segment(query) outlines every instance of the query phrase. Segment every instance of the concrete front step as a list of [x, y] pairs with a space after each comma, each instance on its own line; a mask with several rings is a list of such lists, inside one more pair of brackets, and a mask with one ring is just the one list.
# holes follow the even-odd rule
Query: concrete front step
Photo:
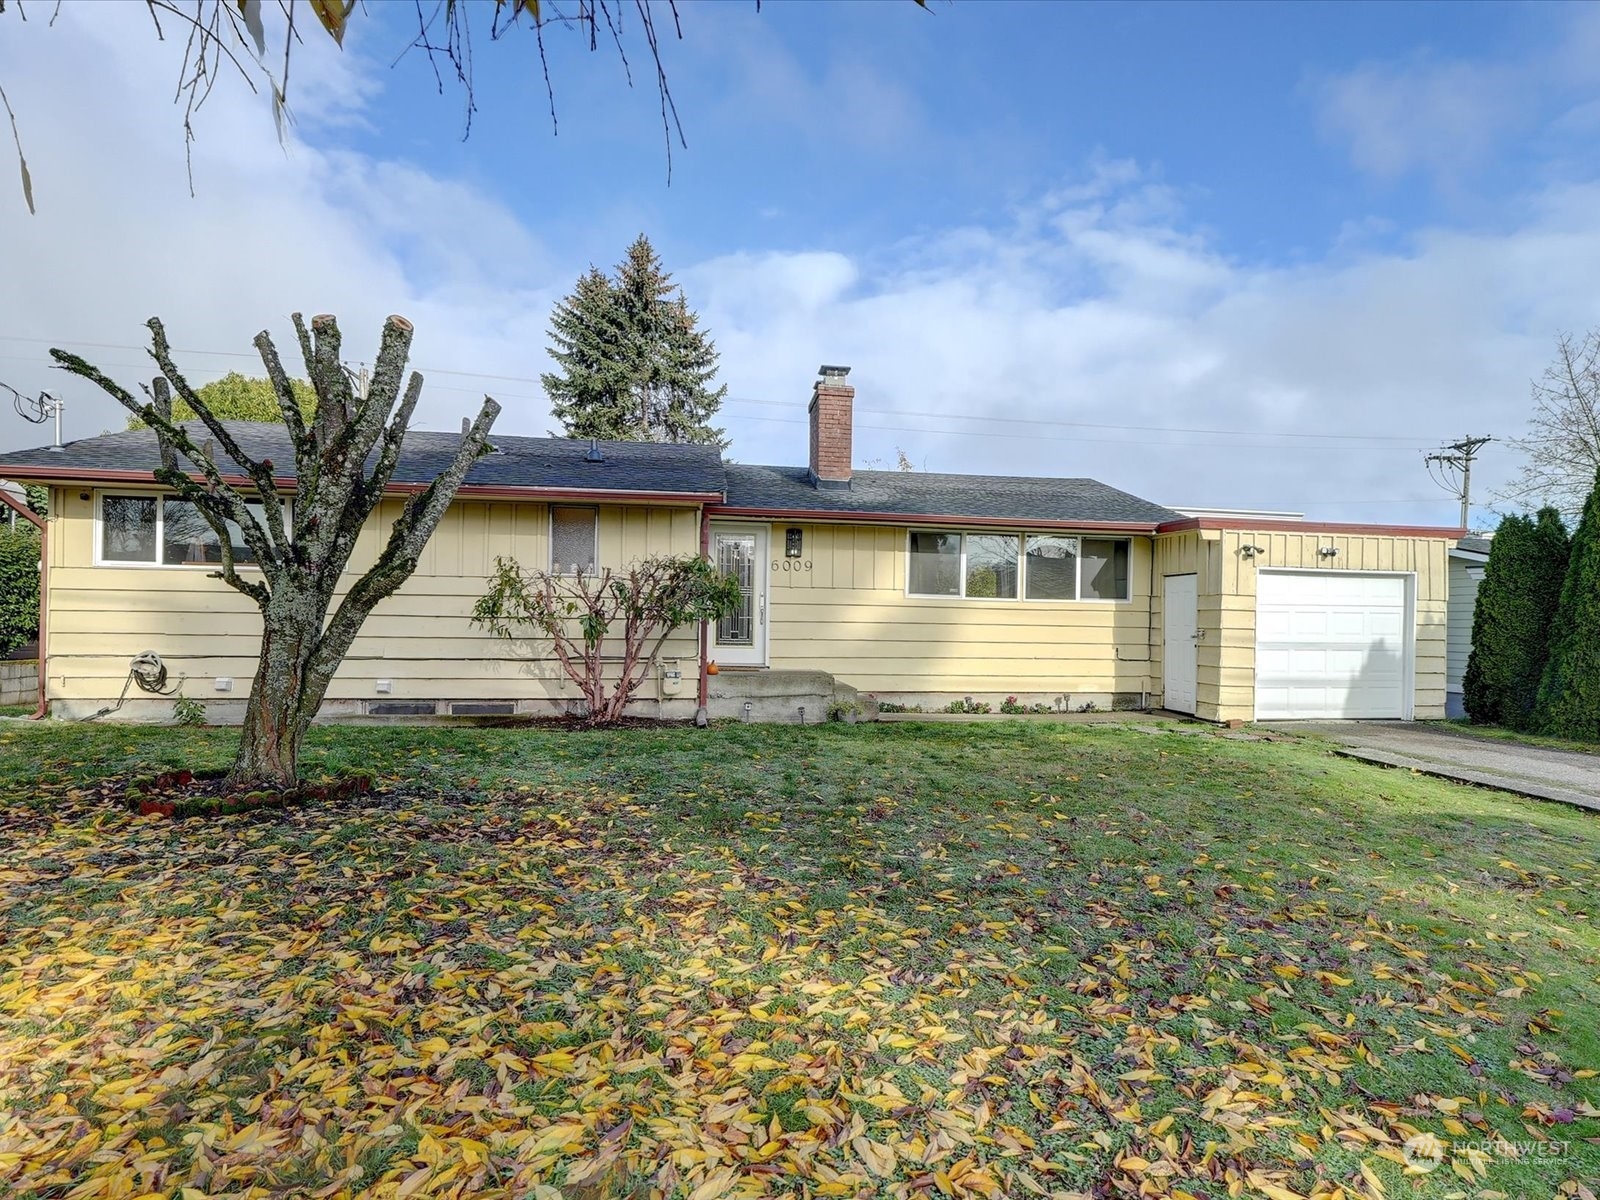
[[713, 719], [728, 718], [766, 723], [820, 723], [828, 720], [828, 709], [835, 704], [855, 704], [858, 700], [858, 690], [835, 679], [829, 672], [813, 670], [732, 669], [724, 667], [718, 674], [710, 676], [708, 682], [708, 715]]

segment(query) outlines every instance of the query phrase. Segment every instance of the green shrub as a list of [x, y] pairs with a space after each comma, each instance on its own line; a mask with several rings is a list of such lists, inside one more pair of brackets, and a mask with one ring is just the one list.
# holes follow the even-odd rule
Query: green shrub
[[0, 527], [0, 655], [32, 639], [38, 632], [40, 539], [35, 527], [19, 522], [16, 530]]
[[1545, 507], [1535, 517], [1509, 516], [1502, 520], [1493, 541], [1474, 609], [1471, 652], [1463, 683], [1463, 703], [1472, 722], [1524, 729], [1531, 725], [1547, 657], [1548, 641], [1567, 572], [1569, 545], [1567, 532], [1556, 509]]
[[174, 720], [179, 726], [196, 727], [205, 724], [206, 710], [204, 703], [193, 697], [179, 695], [174, 702]]
[[1566, 574], [1549, 640], [1549, 653], [1539, 691], [1533, 725], [1541, 733], [1578, 740], [1600, 741], [1600, 475], [1596, 479], [1573, 540]]

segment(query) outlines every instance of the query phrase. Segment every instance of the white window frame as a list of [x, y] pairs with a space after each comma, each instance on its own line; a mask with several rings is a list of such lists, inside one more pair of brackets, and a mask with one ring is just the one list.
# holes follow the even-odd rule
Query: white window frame
[[[1034, 600], [1029, 603], [1125, 604], [1132, 603], [1134, 587], [1133, 539], [1129, 536], [1111, 535], [1100, 533], [1069, 533], [1065, 535], [1075, 537], [1079, 540], [1079, 552], [1076, 558], [1076, 586], [1077, 598], [1071, 601]], [[1127, 595], [1115, 598], [1086, 598], [1083, 594], [1083, 564], [1082, 543], [1086, 540], [1121, 542], [1128, 546]], [[1025, 581], [1026, 568], [1024, 564], [1024, 597], [1026, 596]], [[1054, 531], [1036, 531], [1041, 533]]]
[[[907, 527], [905, 545], [905, 575], [904, 594], [907, 599], [995, 604], [1024, 603], [1036, 605], [1111, 605], [1132, 603], [1134, 588], [1133, 538], [1127, 535], [1061, 530], [1042, 530], [930, 527]], [[1009, 536], [1018, 539], [1018, 593], [1016, 597], [970, 597], [965, 594], [967, 579], [967, 539], [968, 535]], [[1064, 536], [1079, 539], [1079, 552], [1075, 557], [1075, 597], [1071, 599], [1029, 598], [1027, 594], [1027, 539], [1032, 536]], [[961, 538], [958, 565], [959, 593], [952, 595], [911, 591], [911, 535], [918, 532], [958, 534]], [[1121, 542], [1128, 546], [1127, 595], [1115, 598], [1084, 598], [1082, 581], [1083, 561], [1081, 545], [1084, 540]]]
[[573, 511], [588, 511], [592, 516], [593, 548], [594, 560], [592, 565], [595, 572], [600, 571], [599, 510], [597, 506], [578, 504], [558, 504], [552, 503], [548, 505], [547, 524], [547, 557], [550, 563], [550, 573], [555, 576], [568, 577], [575, 577], [573, 573], [564, 569], [554, 561], [554, 514], [557, 509]]
[[[96, 567], [141, 570], [218, 570], [222, 564], [215, 562], [189, 562], [169, 563], [162, 561], [165, 501], [182, 501], [182, 497], [170, 492], [115, 488], [96, 490], [93, 499], [93, 562]], [[108, 498], [150, 499], [155, 501], [155, 557], [153, 561], [139, 561], [104, 558], [103, 502]], [[284, 499], [283, 504], [286, 533], [292, 528], [291, 501]], [[260, 571], [259, 563], [251, 562], [235, 562], [235, 569], [239, 571]]]

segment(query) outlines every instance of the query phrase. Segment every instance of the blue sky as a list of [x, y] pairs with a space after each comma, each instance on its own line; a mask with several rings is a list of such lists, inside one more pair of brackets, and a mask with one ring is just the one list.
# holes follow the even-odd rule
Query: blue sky
[[[72, 389], [43, 366], [45, 344], [95, 345], [114, 374], [139, 378], [143, 318], [162, 314], [198, 379], [250, 366], [249, 338], [294, 310], [339, 312], [354, 348], [393, 310], [418, 322], [417, 361], [430, 372], [420, 423], [447, 429], [486, 387], [506, 403], [503, 431], [542, 434], [550, 425], [539, 386], [549, 308], [587, 264], [612, 265], [635, 233], [648, 232], [722, 349], [734, 458], [793, 462], [804, 458], [803, 407], [817, 362], [855, 366], [858, 462], [891, 461], [900, 446], [924, 469], [1094, 476], [1164, 503], [1252, 506], [1371, 521], [1450, 522], [1455, 508], [1422, 471], [1423, 449], [1466, 433], [1517, 434], [1557, 333], [1600, 324], [1600, 18], [1594, 8], [1557, 5], [1002, 4], [690, 4], [662, 52], [688, 145], [673, 147], [671, 186], [655, 91], [631, 21], [632, 91], [613, 52], [586, 53], [571, 34], [548, 39], [560, 133], [554, 136], [529, 35], [475, 49], [477, 115], [463, 141], [463, 95], [448, 82], [441, 97], [420, 54], [402, 57], [411, 5], [372, 4], [341, 53], [313, 32], [290, 78], [295, 129], [280, 148], [266, 103], [225, 78], [197, 121], [192, 199], [184, 178], [180, 114], [169, 105], [177, 60], [134, 11], [109, 20], [69, 1], [56, 29], [0, 17], [0, 77], [17, 110], [41, 205], [30, 218], [13, 190], [0, 189], [0, 258], [11, 286], [0, 302], [0, 381], [69, 390], [69, 437], [120, 424], [110, 402]], [[1480, 463], [1480, 498], [1517, 465], [1502, 441]], [[0, 443], [30, 445], [38, 431], [0, 415]]]

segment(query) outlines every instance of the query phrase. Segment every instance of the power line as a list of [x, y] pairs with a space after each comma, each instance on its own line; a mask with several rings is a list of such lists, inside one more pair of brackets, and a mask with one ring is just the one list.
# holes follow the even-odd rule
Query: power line
[[[1406, 443], [1409, 449], [1420, 448], [1419, 443], [1432, 444], [1429, 436], [1343, 434], [1339, 433], [1247, 430], [1084, 422], [1053, 418], [1007, 417], [915, 410], [881, 409], [862, 407], [857, 412], [876, 416], [968, 421], [1150, 433], [1181, 433], [1228, 437], [1265, 437], [1301, 440], [1336, 441], [1357, 445], [1372, 443]], [[416, 369], [425, 374], [440, 374], [455, 377], [541, 386], [540, 380], [532, 377], [493, 374], [419, 365]], [[201, 355], [256, 360], [258, 356], [244, 352], [179, 349], [174, 354]], [[725, 402], [792, 409], [793, 402], [730, 396]], [[144, 347], [122, 344], [81, 342], [74, 344], [88, 348], [143, 352]], [[54, 345], [62, 340], [0, 335], [0, 340]], [[906, 428], [906, 432], [958, 432], [951, 430], [929, 430]], [[440, 390], [470, 390], [452, 389], [438, 384]]]
[[[1394, 451], [1412, 453], [1421, 448], [1416, 446], [1372, 446], [1364, 444], [1341, 446], [1315, 445], [1286, 445], [1282, 443], [1241, 441], [1236, 438], [1227, 442], [1197, 442], [1192, 440], [1152, 441], [1148, 438], [1103, 438], [963, 429], [942, 429], [903, 425], [883, 425], [857, 422], [854, 427], [858, 430], [868, 430], [898, 433], [920, 433], [960, 437], [979, 437], [1015, 440], [1058, 442], [1072, 444], [1108, 444], [1179, 448], [1186, 447], [1209, 447], [1235, 449], [1265, 449], [1323, 453], [1329, 450], [1361, 450], [1369, 452]], [[806, 424], [804, 419], [738, 413], [743, 419], [791, 424]], [[1163, 428], [1150, 428], [1145, 432], [1154, 433], [1173, 432]]]
[[[1052, 418], [1033, 418], [972, 415], [913, 410], [872, 409], [863, 407], [855, 411], [882, 416], [898, 416], [1054, 426], [1111, 430], [1189, 433], [1234, 437], [1243, 436], [1266, 436], [1303, 439], [1324, 439], [1361, 442], [1383, 441], [1412, 443], [1431, 442], [1428, 436], [1380, 435], [1284, 432], [1260, 430], [1240, 430], [1079, 422]], [[728, 397], [728, 402], [783, 407], [790, 407], [789, 402], [740, 397]]]

